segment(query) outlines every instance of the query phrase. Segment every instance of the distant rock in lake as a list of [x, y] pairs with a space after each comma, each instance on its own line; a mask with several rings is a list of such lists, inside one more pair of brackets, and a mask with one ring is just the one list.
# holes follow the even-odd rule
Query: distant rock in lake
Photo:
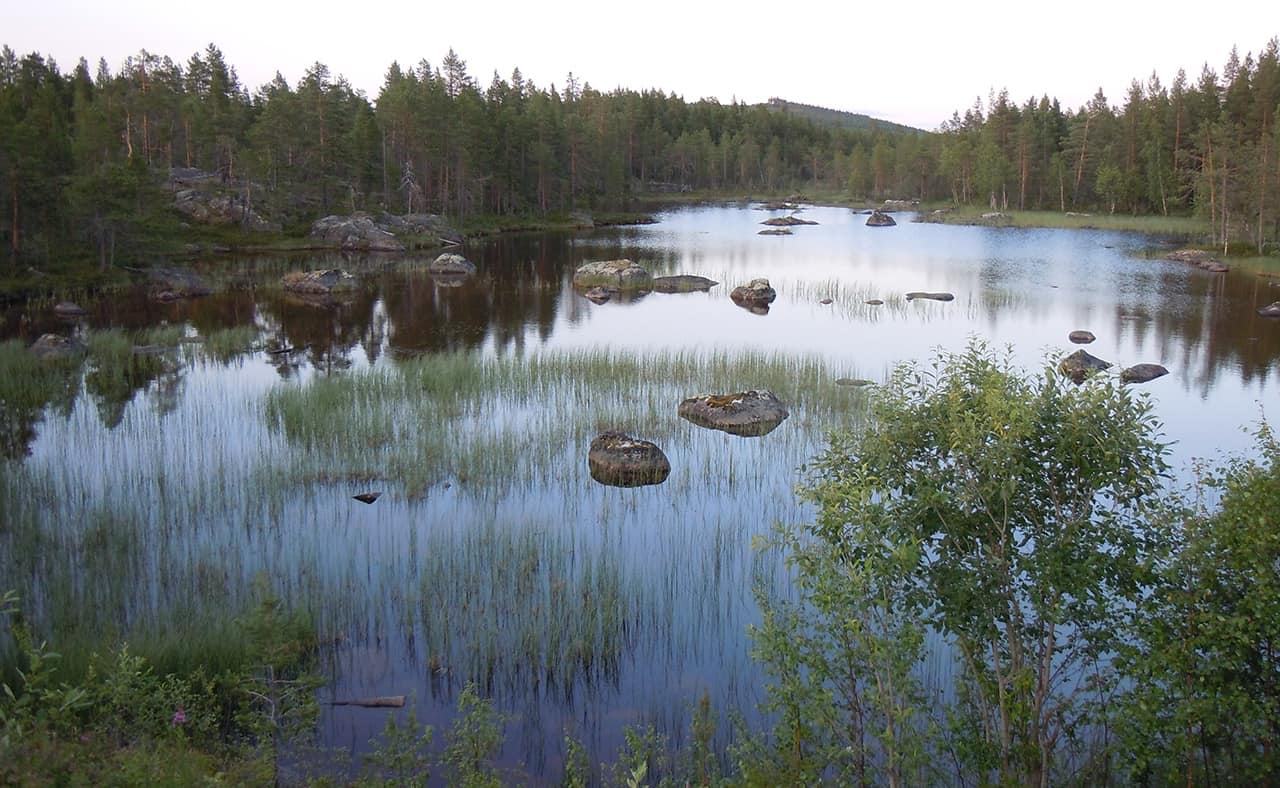
[[1120, 375], [1121, 381], [1125, 383], [1144, 383], [1168, 374], [1169, 370], [1161, 365], [1150, 363], [1142, 363], [1123, 369]]
[[759, 230], [758, 235], [769, 236], [786, 236], [793, 235], [793, 231], [787, 227], [776, 227]]
[[1088, 375], [1110, 368], [1112, 364], [1094, 356], [1081, 349], [1062, 359], [1059, 365], [1059, 371], [1078, 384], [1083, 382]]
[[284, 275], [281, 280], [282, 287], [285, 291], [297, 294], [310, 295], [328, 295], [336, 292], [349, 291], [356, 287], [356, 280], [351, 274], [339, 269], [326, 269], [303, 272], [291, 272]]
[[1095, 341], [1096, 337], [1092, 332], [1085, 330], [1073, 330], [1068, 336], [1069, 341], [1076, 344], [1088, 344]]
[[896, 221], [889, 215], [879, 210], [874, 210], [866, 221], [866, 226], [871, 227], [889, 227], [896, 226]]
[[167, 302], [210, 295], [214, 291], [200, 276], [189, 270], [165, 268], [155, 268], [148, 272], [149, 285], [148, 294], [153, 300]]
[[923, 299], [947, 302], [954, 300], [954, 294], [947, 292], [933, 292], [913, 291], [905, 294], [906, 300], [911, 301], [917, 299]]
[[808, 225], [818, 225], [817, 221], [802, 219], [794, 215], [783, 217], [776, 217], [765, 220], [760, 223], [762, 224], [774, 227], [788, 227]]
[[615, 288], [621, 291], [652, 291], [653, 277], [648, 270], [628, 259], [588, 262], [577, 267], [573, 277], [573, 285], [579, 288], [608, 287]]
[[752, 280], [746, 285], [736, 287], [731, 293], [731, 299], [740, 306], [767, 306], [776, 299], [776, 292], [771, 286], [768, 279], [758, 278]]
[[468, 276], [476, 273], [476, 265], [461, 255], [454, 253], [445, 253], [440, 255], [428, 265], [428, 273], [455, 276]]
[[700, 292], [708, 291], [720, 283], [705, 277], [686, 274], [682, 275], [665, 276], [653, 278], [652, 287], [654, 292], [663, 293], [677, 293]]

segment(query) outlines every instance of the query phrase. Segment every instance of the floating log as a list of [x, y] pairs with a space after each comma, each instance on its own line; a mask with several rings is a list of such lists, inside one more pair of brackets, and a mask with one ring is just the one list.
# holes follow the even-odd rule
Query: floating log
[[400, 708], [405, 706], [405, 696], [401, 695], [395, 696], [386, 696], [361, 699], [354, 699], [329, 701], [329, 705], [336, 706], [355, 706], [369, 708]]

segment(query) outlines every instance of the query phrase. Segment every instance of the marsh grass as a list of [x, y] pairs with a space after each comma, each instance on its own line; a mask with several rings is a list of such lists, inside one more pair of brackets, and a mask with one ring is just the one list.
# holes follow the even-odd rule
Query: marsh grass
[[[1195, 238], [1206, 236], [1209, 228], [1202, 218], [1190, 216], [1131, 215], [1098, 213], [1071, 213], [1051, 211], [1007, 210], [1001, 212], [1012, 218], [1012, 226], [1070, 229], [1092, 229], [1136, 232], [1159, 235], [1168, 235]], [[935, 220], [950, 224], [984, 223], [981, 216], [991, 211], [987, 208], [978, 206], [958, 206]]]

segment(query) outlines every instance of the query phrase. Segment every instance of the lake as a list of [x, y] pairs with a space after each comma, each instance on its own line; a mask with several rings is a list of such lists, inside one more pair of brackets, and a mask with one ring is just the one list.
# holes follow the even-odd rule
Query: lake
[[[314, 614], [325, 642], [326, 700], [405, 694], [421, 720], [446, 729], [462, 686], [474, 681], [507, 717], [504, 763], [538, 779], [557, 780], [568, 735], [585, 744], [591, 763], [614, 760], [625, 728], [652, 725], [677, 747], [686, 741], [693, 706], [705, 692], [721, 716], [737, 710], [753, 721], [764, 683], [746, 630], [759, 616], [753, 593], [789, 594], [782, 557], [751, 547], [776, 521], [805, 522], [813, 516], [793, 493], [829, 429], [855, 428], [876, 388], [837, 386], [838, 377], [882, 381], [895, 365], [982, 338], [1033, 370], [1076, 349], [1067, 333], [1082, 328], [1098, 336], [1087, 351], [1116, 364], [1162, 363], [1171, 374], [1141, 386], [1162, 423], [1180, 485], [1192, 460], [1251, 450], [1253, 428], [1280, 386], [1280, 321], [1258, 317], [1256, 308], [1280, 299], [1280, 282], [1242, 273], [1213, 274], [1148, 253], [1173, 248], [1161, 239], [1115, 232], [910, 224], [875, 229], [849, 209], [810, 207], [791, 236], [759, 236], [761, 220], [777, 214], [737, 205], [669, 209], [648, 226], [504, 237], [465, 246], [479, 273], [462, 283], [432, 279], [423, 258], [283, 256], [233, 260], [204, 270], [219, 292], [201, 299], [159, 304], [140, 291], [84, 303], [87, 317], [59, 320], [49, 303], [7, 307], [0, 335], [30, 341], [47, 331], [83, 338], [93, 351], [52, 396], [4, 415], [0, 589], [15, 588], [55, 644], [119, 636], [145, 641], [215, 629], [252, 599], [256, 582]], [[569, 279], [580, 262], [624, 257], [661, 274], [698, 274], [720, 282], [708, 292], [643, 295], [596, 305], [574, 292]], [[742, 437], [695, 426], [675, 414], [683, 397], [768, 387], [786, 402], [792, 415], [766, 436]], [[587, 446], [606, 427], [656, 442], [670, 459], [671, 475], [663, 484], [623, 489], [602, 485], [588, 475]], [[387, 710], [325, 706], [319, 743], [359, 754], [383, 727]], [[349, 298], [316, 304], [288, 296], [277, 285], [285, 271], [332, 267], [349, 269], [361, 282]], [[766, 315], [736, 306], [728, 291], [761, 276], [779, 293]], [[903, 298], [908, 291], [950, 291], [950, 302]], [[372, 505], [351, 498], [366, 491], [382, 494]]]

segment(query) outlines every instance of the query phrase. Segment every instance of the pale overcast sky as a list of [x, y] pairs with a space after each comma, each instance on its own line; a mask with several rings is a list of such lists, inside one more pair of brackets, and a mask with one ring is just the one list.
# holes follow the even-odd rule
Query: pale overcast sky
[[705, 96], [754, 103], [776, 96], [931, 129], [995, 89], [1006, 88], [1016, 103], [1046, 93], [1075, 109], [1101, 88], [1113, 105], [1121, 103], [1130, 81], [1156, 72], [1167, 86], [1181, 66], [1193, 82], [1206, 62], [1219, 74], [1232, 46], [1255, 54], [1280, 32], [1280, 12], [1267, 1], [1171, 2], [1073, 0], [1068, 3], [907, 0], [900, 2], [735, 3], [658, 0], [612, 4], [598, 1], [353, 3], [224, 0], [186, 4], [163, 0], [12, 0], [3, 14], [0, 40], [21, 55], [38, 50], [68, 72], [82, 55], [94, 65], [104, 57], [114, 72], [127, 56], [144, 49], [180, 62], [214, 42], [252, 91], [280, 72], [294, 85], [312, 62], [320, 61], [375, 99], [392, 60], [408, 68], [424, 58], [437, 67], [451, 46], [483, 87], [496, 71], [506, 79], [516, 66], [540, 87], [562, 86], [568, 73], [600, 90], [658, 88], [691, 101]]

